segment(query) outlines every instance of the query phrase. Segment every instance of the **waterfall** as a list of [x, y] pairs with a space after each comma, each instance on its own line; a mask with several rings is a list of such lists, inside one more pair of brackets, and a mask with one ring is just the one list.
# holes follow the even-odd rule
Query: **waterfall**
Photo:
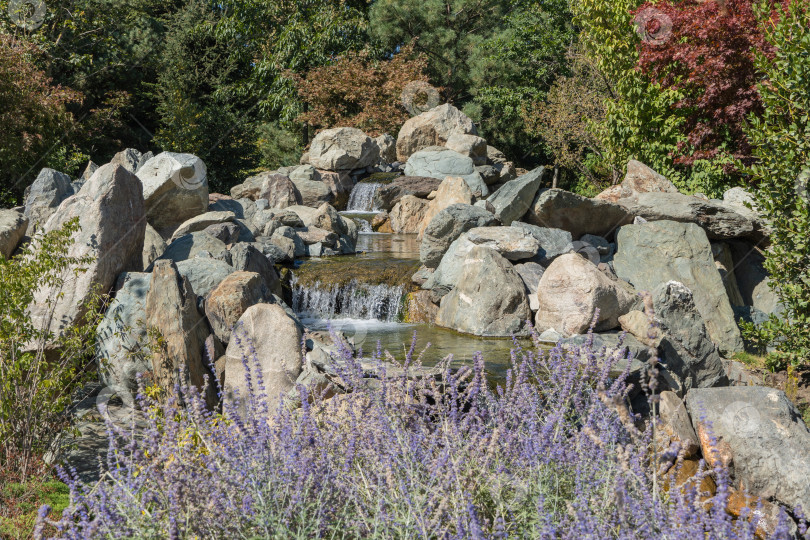
[[362, 219], [357, 219], [358, 229], [358, 233], [372, 233], [374, 232], [371, 225], [368, 220]]
[[375, 211], [373, 200], [377, 191], [382, 185], [378, 183], [360, 182], [353, 189], [350, 195], [347, 211], [362, 212], [371, 212]]
[[294, 276], [291, 283], [293, 292], [293, 308], [296, 313], [305, 314], [326, 319], [347, 318], [396, 322], [399, 315], [401, 300], [404, 290], [403, 286], [391, 286], [383, 284], [374, 285], [366, 284], [353, 280], [345, 285], [324, 285], [318, 282], [311, 286], [301, 286]]

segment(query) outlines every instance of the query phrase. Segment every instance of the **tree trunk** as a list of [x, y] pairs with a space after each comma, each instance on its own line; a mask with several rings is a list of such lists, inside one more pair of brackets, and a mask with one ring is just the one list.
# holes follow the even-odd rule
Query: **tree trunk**
[[[309, 144], [309, 126], [307, 122], [303, 122], [302, 125], [301, 135], [302, 139], [302, 146], [305, 147]], [[307, 102], [303, 102], [303, 113], [307, 113], [309, 109]]]

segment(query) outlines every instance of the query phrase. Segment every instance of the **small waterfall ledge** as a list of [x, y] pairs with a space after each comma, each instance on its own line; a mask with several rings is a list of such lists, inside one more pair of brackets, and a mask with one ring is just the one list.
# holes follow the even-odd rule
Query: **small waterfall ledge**
[[377, 210], [374, 207], [374, 196], [382, 184], [369, 182], [359, 182], [352, 190], [347, 207], [347, 212], [373, 212]]
[[302, 286], [294, 276], [291, 282], [293, 297], [293, 310], [297, 313], [324, 319], [346, 318], [395, 322], [399, 320], [402, 307], [402, 300], [405, 290], [403, 286], [394, 286], [383, 284], [374, 285], [361, 283], [354, 279], [345, 284], [324, 285], [319, 281], [309, 286]]

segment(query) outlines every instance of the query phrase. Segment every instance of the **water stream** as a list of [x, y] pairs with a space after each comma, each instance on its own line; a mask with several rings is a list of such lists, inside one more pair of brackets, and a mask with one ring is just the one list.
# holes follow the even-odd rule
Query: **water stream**
[[390, 322], [396, 322], [399, 318], [402, 297], [405, 291], [403, 286], [394, 286], [383, 284], [372, 285], [358, 282], [355, 278], [346, 284], [324, 284], [319, 281], [312, 285], [306, 286], [300, 285], [295, 277], [291, 283], [293, 290], [293, 309], [303, 316], [327, 319], [349, 318]]
[[373, 202], [374, 196], [381, 185], [380, 183], [365, 182], [361, 182], [354, 186], [349, 199], [347, 207], [347, 212], [374, 212], [375, 210]]
[[[430, 345], [424, 356], [425, 365], [431, 365], [452, 353], [456, 362], [469, 363], [477, 351], [483, 354], [488, 370], [495, 375], [502, 374], [508, 364], [513, 342], [509, 339], [480, 338], [425, 324], [400, 323], [404, 297], [411, 290], [410, 277], [419, 266], [419, 244], [415, 235], [368, 233], [360, 232], [356, 256], [308, 259], [295, 273], [293, 284], [293, 308], [299, 315], [306, 326], [314, 330], [330, 329], [342, 332], [367, 354], [379, 345], [399, 359], [403, 359], [415, 332], [417, 354]], [[345, 212], [347, 216], [357, 220], [366, 218], [357, 213]]]

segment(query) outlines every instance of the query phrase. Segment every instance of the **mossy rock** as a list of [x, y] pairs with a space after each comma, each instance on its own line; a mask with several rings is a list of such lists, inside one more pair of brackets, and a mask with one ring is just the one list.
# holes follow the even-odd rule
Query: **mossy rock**
[[405, 259], [373, 259], [350, 256], [337, 256], [332, 258], [306, 262], [294, 271], [299, 285], [307, 287], [319, 282], [324, 285], [334, 285], [343, 286], [355, 280], [359, 283], [363, 283], [371, 285], [384, 284], [391, 286], [404, 286], [408, 289], [412, 287], [411, 277], [420, 266], [419, 260]]
[[389, 184], [399, 177], [403, 175], [398, 172], [392, 172], [388, 173], [382, 172], [376, 172], [378, 173], [373, 173], [368, 177], [359, 181], [362, 182], [370, 183]]

